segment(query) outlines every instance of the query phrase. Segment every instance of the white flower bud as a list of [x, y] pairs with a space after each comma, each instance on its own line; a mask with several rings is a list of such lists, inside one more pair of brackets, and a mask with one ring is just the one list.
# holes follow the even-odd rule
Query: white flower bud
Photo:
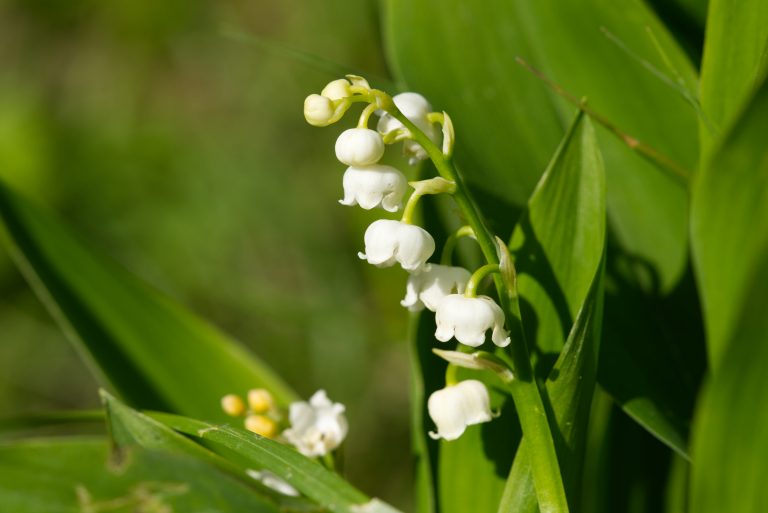
[[483, 383], [477, 380], [464, 380], [455, 385], [446, 387], [431, 394], [428, 400], [428, 411], [431, 418], [437, 427], [437, 433], [432, 432], [428, 434], [434, 439], [442, 438], [447, 441], [454, 440], [460, 437], [468, 426], [492, 420], [493, 416], [490, 409], [490, 403], [488, 391]]
[[442, 299], [451, 294], [456, 293], [462, 294], [471, 275], [466, 269], [459, 267], [428, 264], [422, 273], [410, 275], [408, 279], [405, 298], [401, 301], [401, 305], [412, 311], [419, 311], [425, 307], [429, 310], [434, 312]]
[[337, 100], [351, 96], [352, 96], [350, 89], [351, 83], [345, 79], [337, 79], [327, 84], [320, 94], [332, 100]]
[[[407, 92], [393, 96], [393, 101], [400, 111], [423, 132], [428, 138], [437, 143], [440, 135], [433, 124], [429, 122], [428, 115], [432, 110], [431, 104], [421, 95], [413, 92]], [[412, 140], [406, 140], [403, 147], [405, 155], [410, 157], [411, 164], [427, 158], [427, 153], [418, 143]], [[377, 126], [377, 130], [384, 135], [394, 130], [403, 128], [402, 123], [387, 113], [383, 113]]]
[[363, 209], [369, 210], [379, 206], [390, 212], [396, 212], [401, 208], [403, 197], [407, 189], [407, 179], [400, 171], [391, 166], [379, 165], [360, 167], [349, 167], [344, 174], [343, 180], [344, 198], [338, 201], [343, 205], [352, 206], [359, 204]]
[[406, 271], [419, 273], [435, 249], [434, 240], [430, 234], [421, 227], [393, 220], [382, 219], [373, 222], [367, 229], [364, 237], [366, 253], [358, 253], [359, 257], [378, 267], [390, 267], [397, 261]]
[[327, 126], [333, 118], [335, 111], [333, 103], [330, 99], [324, 96], [316, 94], [311, 94], [304, 100], [304, 115], [307, 122], [314, 126]]
[[476, 347], [484, 343], [486, 330], [492, 329], [492, 340], [498, 347], [506, 347], [510, 342], [509, 333], [503, 328], [505, 319], [503, 311], [491, 298], [484, 296], [468, 298], [461, 294], [452, 294], [445, 297], [439, 304], [436, 310], [436, 320], [437, 328], [435, 336], [439, 341], [445, 342], [454, 337], [461, 343], [469, 346]]
[[380, 160], [384, 153], [385, 147], [382, 137], [378, 132], [365, 128], [354, 128], [343, 131], [336, 141], [335, 149], [336, 155], [339, 161], [349, 166], [366, 166], [374, 164]]
[[310, 457], [322, 456], [337, 448], [345, 438], [348, 430], [348, 424], [344, 415], [345, 407], [339, 403], [332, 403], [324, 390], [318, 390], [310, 399], [309, 403], [305, 402], [296, 402], [291, 404], [289, 410], [289, 418], [292, 426], [283, 432], [285, 439], [296, 447], [301, 454]]

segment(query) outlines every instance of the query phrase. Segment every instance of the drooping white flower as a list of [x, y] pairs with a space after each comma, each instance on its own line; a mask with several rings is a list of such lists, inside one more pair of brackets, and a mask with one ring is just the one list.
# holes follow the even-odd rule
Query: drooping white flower
[[468, 426], [492, 420], [493, 416], [490, 409], [490, 403], [488, 391], [483, 383], [477, 380], [465, 380], [432, 393], [428, 400], [428, 411], [431, 418], [437, 427], [437, 433], [432, 432], [428, 434], [434, 439], [442, 438], [448, 441], [458, 439]]
[[367, 210], [380, 206], [390, 212], [397, 212], [402, 205], [402, 200], [407, 188], [407, 179], [400, 171], [393, 167], [382, 165], [372, 165], [368, 166], [349, 167], [344, 174], [343, 180], [344, 198], [338, 201], [344, 205], [351, 206], [358, 205]]
[[337, 139], [335, 147], [336, 157], [343, 163], [349, 166], [366, 166], [374, 164], [380, 160], [384, 153], [385, 147], [381, 134], [376, 131], [365, 128], [353, 128], [344, 131]]
[[372, 223], [367, 229], [364, 237], [365, 247], [365, 253], [358, 253], [359, 257], [378, 267], [388, 267], [397, 262], [406, 270], [412, 272], [420, 272], [429, 258], [434, 253], [435, 243], [431, 235], [421, 227], [393, 220], [381, 219]]
[[351, 96], [352, 94], [350, 90], [351, 85], [349, 81], [345, 79], [338, 79], [330, 82], [325, 86], [321, 92], [321, 95], [333, 100], [337, 100]]
[[246, 469], [246, 474], [250, 477], [260, 482], [269, 488], [287, 496], [296, 497], [301, 494], [291, 485], [275, 474], [267, 470], [263, 470], [259, 471], [251, 469]]
[[481, 296], [470, 298], [466, 297], [462, 294], [452, 294], [445, 297], [439, 304], [436, 310], [436, 319], [437, 329], [434, 336], [440, 341], [445, 342], [454, 337], [461, 343], [474, 347], [481, 345], [485, 340], [485, 334], [487, 330], [492, 329], [492, 340], [498, 347], [506, 347], [510, 342], [509, 334], [504, 328], [504, 314], [500, 307], [490, 298], [486, 296]]
[[470, 276], [470, 272], [461, 267], [447, 266], [435, 264], [428, 264], [422, 273], [410, 275], [406, 287], [406, 296], [401, 302], [402, 306], [406, 307], [411, 311], [419, 311], [425, 307], [429, 310], [434, 312], [442, 299], [453, 293], [463, 293]]
[[333, 118], [335, 113], [335, 109], [332, 100], [322, 95], [315, 94], [311, 94], [304, 100], [304, 115], [307, 122], [314, 126], [327, 126]]
[[343, 404], [331, 402], [324, 390], [319, 390], [311, 397], [309, 402], [295, 402], [290, 405], [289, 416], [291, 427], [283, 432], [285, 439], [296, 447], [302, 455], [310, 457], [322, 456], [337, 448], [345, 438], [348, 430], [348, 424], [344, 414], [345, 408]]
[[[432, 107], [422, 95], [412, 92], [404, 92], [393, 97], [393, 101], [400, 111], [435, 143], [439, 140], [439, 134], [435, 127], [428, 119], [428, 114], [432, 111]], [[427, 153], [418, 143], [412, 140], [406, 140], [404, 144], [404, 154], [410, 158], [411, 164], [427, 158]], [[397, 129], [403, 128], [403, 124], [388, 113], [383, 113], [376, 128], [380, 133], [385, 134]]]

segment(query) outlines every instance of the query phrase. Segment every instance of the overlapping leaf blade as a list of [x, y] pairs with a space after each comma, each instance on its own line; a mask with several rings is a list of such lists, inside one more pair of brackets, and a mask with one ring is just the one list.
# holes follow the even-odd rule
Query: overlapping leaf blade
[[73, 342], [100, 371], [104, 379], [121, 396], [136, 406], [165, 409], [212, 420], [225, 420], [218, 401], [224, 394], [232, 392], [243, 393], [250, 388], [264, 385], [283, 404], [295, 399], [294, 393], [266, 366], [236, 343], [156, 291], [150, 288], [113, 263], [92, 252], [70, 235], [60, 223], [6, 186], [0, 184], [0, 210], [5, 244], [37, 294]]
[[205, 463], [189, 457], [136, 449], [126, 453], [123, 461], [119, 464], [110, 463], [110, 449], [108, 441], [102, 438], [65, 438], [61, 439], [30, 440], [0, 445], [0, 503], [5, 511], [16, 513], [81, 513], [87, 511], [112, 511], [116, 512], [145, 511], [215, 511], [223, 513], [236, 513], [245, 512], [264, 513], [277, 511], [254, 491]]
[[[603, 259], [605, 248], [605, 178], [602, 160], [591, 123], [579, 114], [533, 195], [526, 212], [513, 235], [520, 296], [529, 309], [523, 319], [531, 341], [536, 341], [539, 349], [550, 353], [539, 355], [539, 372], [548, 374], [546, 393], [558, 428], [556, 442], [562, 472], [570, 502], [576, 504], [587, 422], [595, 384], [602, 323]], [[499, 512], [536, 511], [536, 503], [524, 437], [510, 473]], [[563, 348], [551, 372], [546, 357], [556, 355]], [[566, 333], [570, 333], [564, 347]]]
[[[541, 170], [558, 141], [569, 112], [565, 104], [513, 61], [520, 55], [576, 95], [588, 97], [588, 105], [630, 135], [658, 149], [691, 171], [697, 162], [697, 117], [689, 100], [694, 99], [698, 81], [689, 61], [665, 28], [644, 3], [632, 1], [495, 1], [479, 3], [393, 0], [385, 3], [385, 33], [389, 60], [402, 83], [422, 93], [451, 114], [457, 131], [457, 157], [473, 185], [520, 206], [532, 191]], [[646, 428], [679, 451], [685, 453], [687, 424], [694, 397], [688, 382], [697, 384], [700, 358], [669, 360], [666, 356], [701, 350], [695, 314], [689, 321], [682, 319], [693, 299], [666, 301], [678, 306], [666, 319], [654, 306], [658, 300], [682, 294], [675, 288], [686, 267], [687, 198], [685, 185], [629, 149], [624, 143], [598, 126], [596, 133], [606, 163], [609, 222], [612, 243], [607, 263], [609, 274], [618, 268], [613, 263], [621, 260], [622, 274], [610, 277], [626, 285], [613, 290], [610, 308], [606, 308], [606, 325], [611, 328], [602, 348], [616, 365], [626, 365], [599, 375], [600, 383]], [[633, 53], [667, 75], [674, 87], [662, 81], [601, 32], [603, 26]], [[639, 326], [616, 314], [639, 308], [637, 320], [647, 313], [655, 314], [653, 322]], [[668, 343], [668, 335], [691, 330], [690, 344]], [[661, 356], [636, 360], [639, 344], [653, 344], [647, 353]], [[512, 218], [496, 223], [501, 233], [512, 228]], [[630, 324], [634, 330], [631, 338], [615, 337]], [[680, 397], [669, 400], [663, 390], [678, 389]]]
[[352, 513], [363, 511], [373, 513], [398, 513], [395, 509], [381, 501], [369, 498], [335, 473], [329, 471], [316, 461], [305, 457], [292, 448], [280, 443], [254, 434], [245, 430], [224, 425], [213, 425], [200, 421], [175, 415], [155, 413], [152, 417], [174, 430], [210, 444], [212, 448], [220, 447], [228, 451], [236, 451], [244, 461], [248, 461], [255, 467], [264, 468], [272, 472], [319, 505], [333, 512]]
[[[681, 95], [634, 61], [600, 32], [605, 26], [637, 54], [664, 71], [666, 65], [645, 28], [649, 28], [687, 88], [696, 90], [694, 69], [663, 26], [643, 3], [627, 0], [616, 2], [587, 1], [489, 2], [478, 3], [394, 0], [386, 3], [386, 34], [390, 60], [401, 81], [431, 98], [439, 109], [447, 110], [455, 120], [458, 158], [468, 172], [469, 180], [492, 191], [504, 190], [507, 200], [521, 205], [528, 197], [568, 121], [569, 109], [513, 61], [517, 55], [526, 58], [576, 95], [588, 97], [590, 105], [629, 134], [657, 148], [691, 170], [697, 159], [697, 116]], [[625, 144], [602, 132], [598, 135], [607, 165], [609, 211], [613, 228], [625, 249], [650, 261], [667, 289], [679, 277], [685, 264], [686, 197], [684, 187], [632, 152]]]
[[703, 149], [706, 153], [734, 121], [761, 83], [768, 69], [768, 4], [762, 0], [710, 0], [704, 51], [701, 70], [701, 103], [707, 118], [701, 124]]
[[768, 317], [764, 311], [768, 300], [768, 147], [765, 143], [765, 135], [768, 131], [768, 82], [764, 82], [739, 120], [716, 149], [702, 171], [694, 190], [692, 239], [700, 287], [706, 307], [711, 376], [697, 412], [693, 448], [694, 467], [691, 483], [692, 511], [706, 513], [720, 511], [758, 512], [763, 510], [768, 499], [764, 478], [768, 471], [768, 412], [763, 406], [768, 400], [768, 382], [765, 378], [765, 370], [768, 365]]
[[[716, 145], [708, 157], [694, 187], [692, 207], [692, 242], [706, 320], [710, 364], [716, 369], [726, 349], [727, 341], [744, 303], [743, 292], [762, 256], [761, 250], [768, 232], [768, 169], [766, 165], [766, 116], [768, 112], [768, 87], [763, 83], [752, 102], [744, 111], [744, 115]], [[741, 61], [758, 58], [768, 59], [766, 40], [762, 43], [763, 53], [754, 57], [756, 42], [737, 39], [733, 47], [744, 47], [744, 56], [739, 58], [733, 53], [740, 50], [719, 50], [727, 54], [720, 56], [714, 49], [709, 59], [714, 73], [727, 71], [728, 66], [738, 66], [732, 83], [729, 77], [712, 76], [710, 108], [725, 120], [735, 115], [741, 104], [725, 103], [716, 96], [724, 95], [733, 100], [748, 95], [756, 75], [765, 72], [757, 69], [757, 63]], [[728, 21], [732, 17], [753, 16], [740, 8], [722, 13], [718, 2], [713, 2], [713, 16], [720, 16], [728, 20], [709, 22], [714, 39], [743, 30]], [[754, 28], [750, 23], [742, 29], [753, 37], [768, 37], [768, 5], [762, 2], [764, 9], [755, 8], [754, 16], [759, 17], [765, 10], [766, 22], [759, 28], [764, 32], [763, 36], [748, 32]], [[727, 28], [718, 28], [720, 24], [727, 24]]]
[[532, 196], [527, 209], [514, 231], [510, 245], [515, 257], [515, 263], [518, 273], [518, 290], [527, 311], [523, 314], [528, 343], [537, 350], [556, 356], [560, 351], [593, 282], [604, 253], [606, 204], [604, 168], [591, 122], [580, 113], [558, 149]]

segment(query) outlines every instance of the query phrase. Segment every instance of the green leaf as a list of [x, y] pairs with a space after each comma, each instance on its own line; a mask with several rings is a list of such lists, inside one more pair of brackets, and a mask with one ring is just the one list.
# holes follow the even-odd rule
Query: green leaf
[[[529, 311], [523, 313], [530, 342], [536, 341], [538, 349], [548, 354], [539, 356], [539, 371], [549, 374], [545, 389], [558, 430], [556, 441], [561, 470], [571, 506], [578, 504], [579, 478], [591, 401], [595, 386], [602, 320], [603, 274], [603, 257], [605, 249], [605, 179], [602, 161], [591, 123], [579, 113], [531, 198], [528, 209], [513, 235], [512, 246], [515, 250], [519, 289], [523, 303], [529, 305]], [[527, 446], [523, 438], [509, 476], [499, 512], [537, 511], [536, 497], [528, 459]], [[556, 355], [562, 349], [553, 369], [544, 356]], [[564, 346], [565, 333], [570, 333]]]
[[261, 470], [260, 466], [255, 469], [237, 458], [230, 460], [224, 458], [157, 421], [123, 404], [102, 390], [101, 394], [104, 405], [109, 432], [117, 447], [123, 448], [137, 446], [147, 449], [185, 455], [214, 466], [233, 477], [242, 481], [246, 481], [250, 487], [255, 488], [263, 495], [282, 508], [295, 509], [306, 509], [311, 505], [304, 500], [287, 496], [265, 486], [248, 475], [249, 470]]
[[697, 411], [692, 449], [694, 462], [691, 484], [691, 511], [698, 513], [721, 511], [755, 512], [763, 510], [768, 497], [763, 477], [768, 473], [768, 411], [762, 407], [768, 400], [768, 382], [765, 378], [765, 370], [768, 365], [768, 318], [765, 314], [765, 306], [768, 302], [768, 147], [765, 143], [765, 135], [768, 131], [768, 80], [760, 88], [749, 106], [704, 167], [694, 190], [692, 220], [692, 237], [699, 282], [703, 297], [707, 322], [709, 351], [712, 372]]
[[692, 452], [694, 462], [690, 487], [691, 513], [717, 513], [725, 511], [737, 511], [741, 513], [756, 513], [764, 511], [768, 500], [768, 489], [765, 485], [765, 477], [768, 472], [768, 411], [764, 406], [768, 401], [768, 381], [765, 376], [768, 365], [768, 318], [765, 311], [768, 298], [768, 246], [764, 244], [760, 268], [752, 274], [734, 329], [727, 338], [727, 347], [721, 355], [718, 368], [705, 388], [695, 421]]
[[[591, 122], [579, 113], [547, 168], [531, 198], [527, 209], [514, 231], [510, 244], [518, 274], [518, 290], [525, 309], [523, 313], [527, 339], [533, 349], [552, 359], [550, 366], [559, 353], [600, 267], [605, 245], [605, 175], [602, 161]], [[543, 374], [547, 374], [549, 367], [545, 367]]]
[[708, 120], [714, 126], [710, 129], [703, 120], [701, 124], [702, 146], [706, 153], [712, 143], [719, 139], [718, 134], [723, 133], [731, 125], [762, 82], [768, 68], [768, 4], [763, 0], [710, 0], [701, 72], [701, 103]]
[[122, 397], [135, 406], [164, 409], [222, 422], [226, 417], [220, 409], [219, 398], [228, 393], [244, 393], [252, 387], [264, 387], [270, 390], [281, 405], [295, 400], [296, 396], [272, 371], [238, 344], [113, 263], [88, 249], [67, 232], [59, 222], [0, 182], [0, 236], [17, 264], [39, 297], [67, 335], [101, 373], [101, 377]]
[[292, 448], [280, 443], [254, 434], [245, 430], [224, 425], [213, 425], [204, 422], [170, 414], [152, 413], [152, 418], [182, 433], [210, 444], [212, 448], [221, 448], [239, 453], [242, 459], [251, 463], [254, 467], [267, 469], [291, 485], [308, 498], [331, 511], [342, 513], [389, 513], [397, 513], [395, 509], [376, 499], [370, 499], [336, 474], [327, 470], [316, 461], [303, 456]]
[[671, 293], [664, 295], [648, 292], [643, 280], [648, 276], [643, 263], [621, 254], [611, 254], [610, 250], [607, 264], [605, 317], [598, 375], [598, 382], [624, 410], [627, 414], [651, 433], [683, 457], [688, 458], [688, 436], [693, 410], [706, 364], [703, 324], [698, 305], [699, 300], [692, 274], [690, 270]]
[[746, 291], [754, 278], [755, 270], [765, 262], [763, 249], [768, 241], [768, 146], [765, 141], [768, 130], [768, 81], [762, 86], [742, 117], [706, 163], [695, 184], [692, 202], [692, 239], [694, 259], [701, 291], [706, 322], [708, 348], [711, 368], [716, 371], [725, 352], [731, 336], [747, 300]]
[[65, 439], [31, 440], [0, 445], [0, 510], [16, 513], [81, 513], [89, 511], [108, 511], [116, 513], [129, 513], [139, 511], [215, 511], [223, 513], [258, 512], [264, 513], [277, 511], [254, 491], [203, 462], [187, 457], [134, 449], [125, 453], [123, 461], [117, 464], [110, 460], [109, 444], [103, 438], [65, 438]]
[[[693, 169], [698, 155], [696, 113], [678, 91], [661, 81], [605, 37], [600, 28], [605, 26], [631, 50], [660, 70], [667, 70], [666, 60], [674, 68], [668, 74], [680, 77], [687, 90], [696, 90], [696, 74], [682, 51], [645, 4], [631, 0], [604, 3], [598, 0], [563, 2], [559, 0], [466, 3], [456, 0], [394, 0], [385, 3], [385, 31], [389, 60], [399, 79], [432, 100], [438, 110], [446, 110], [453, 118], [457, 136], [457, 158], [472, 183], [491, 191], [504, 191], [505, 200], [520, 205], [527, 199], [570, 117], [570, 109], [513, 60], [520, 55], [577, 96], [587, 96], [591, 107], [630, 135], [663, 152], [685, 168]], [[687, 199], [684, 186], [635, 154], [626, 144], [603, 130], [597, 131], [608, 174], [608, 206], [612, 228], [623, 249], [650, 262], [666, 290], [680, 277], [686, 262]], [[662, 57], [647, 30], [651, 31], [666, 55]]]

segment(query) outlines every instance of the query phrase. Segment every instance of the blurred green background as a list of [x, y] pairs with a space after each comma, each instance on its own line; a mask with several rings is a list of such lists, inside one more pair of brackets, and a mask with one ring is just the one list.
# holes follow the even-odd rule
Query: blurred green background
[[[346, 403], [351, 427], [345, 450], [345, 474], [363, 490], [402, 506], [410, 503], [411, 483], [408, 431], [407, 314], [397, 303], [404, 291], [405, 274], [396, 270], [375, 270], [357, 258], [365, 226], [379, 214], [339, 206], [343, 166], [334, 159], [333, 143], [342, 126], [319, 131], [303, 122], [302, 99], [336, 77], [329, 66], [290, 54], [284, 47], [321, 56], [345, 70], [360, 72], [376, 83], [386, 72], [382, 59], [376, 2], [286, 0], [209, 2], [170, 0], [164, 2], [19, 0], [0, 2], [0, 176], [42, 204], [56, 211], [85, 241], [248, 345], [304, 396], [324, 387], [332, 399]], [[98, 407], [97, 381], [27, 286], [5, 253], [0, 251], [0, 414]]]

